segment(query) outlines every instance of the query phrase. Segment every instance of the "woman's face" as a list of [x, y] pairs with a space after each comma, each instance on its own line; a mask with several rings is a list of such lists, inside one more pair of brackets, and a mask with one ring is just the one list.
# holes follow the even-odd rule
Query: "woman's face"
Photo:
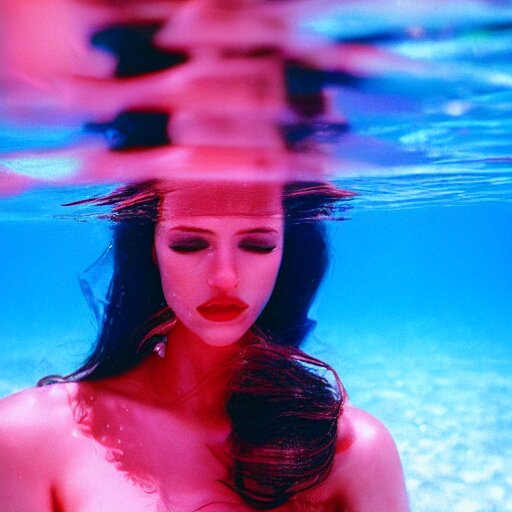
[[283, 218], [281, 202], [281, 188], [275, 185], [254, 185], [246, 186], [224, 183], [191, 186], [165, 196], [155, 234], [155, 254], [161, 277], [163, 291], [168, 304], [184, 328], [207, 344], [214, 346], [227, 346], [239, 341], [255, 322], [272, 293], [282, 258], [283, 238]]

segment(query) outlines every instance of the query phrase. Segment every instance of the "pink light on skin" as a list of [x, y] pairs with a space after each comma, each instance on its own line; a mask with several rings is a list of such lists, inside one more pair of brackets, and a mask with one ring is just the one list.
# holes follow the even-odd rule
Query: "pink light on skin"
[[257, 319], [272, 293], [281, 261], [283, 237], [282, 189], [280, 185], [260, 183], [242, 186], [236, 183], [220, 182], [208, 184], [190, 182], [165, 196], [155, 234], [155, 254], [167, 303], [179, 321], [168, 336], [177, 338], [176, 332], [181, 334], [175, 343], [189, 343], [195, 346], [203, 344], [214, 347], [227, 347], [241, 340]]

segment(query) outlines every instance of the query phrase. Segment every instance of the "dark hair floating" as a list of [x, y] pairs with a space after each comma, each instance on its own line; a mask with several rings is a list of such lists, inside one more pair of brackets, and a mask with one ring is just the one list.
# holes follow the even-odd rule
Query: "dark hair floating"
[[[297, 182], [285, 185], [283, 192], [285, 224], [283, 259], [272, 295], [254, 327], [255, 341], [242, 348], [238, 357], [231, 364], [232, 375], [226, 390], [226, 410], [232, 430], [228, 440], [228, 466], [231, 477], [224, 482], [252, 507], [260, 509], [277, 508], [298, 493], [321, 484], [329, 474], [335, 455], [338, 417], [341, 413], [345, 395], [335, 372], [327, 365], [301, 352], [298, 348], [314, 323], [307, 314], [327, 268], [328, 253], [323, 219], [341, 219], [348, 208], [346, 200], [351, 194], [321, 182]], [[39, 385], [68, 381], [91, 381], [119, 375], [137, 366], [150, 352], [175, 318], [163, 295], [159, 274], [152, 257], [154, 232], [161, 196], [158, 181], [148, 181], [124, 187], [106, 196], [78, 201], [82, 204], [111, 205], [113, 211], [105, 217], [113, 220], [114, 269], [98, 338], [90, 355], [79, 369], [65, 377], [49, 376], [40, 380]], [[333, 383], [324, 375], [331, 373]]]
[[[327, 365], [293, 348], [280, 347], [267, 342], [261, 342], [246, 347], [241, 355], [242, 364], [229, 383], [226, 410], [232, 426], [229, 445], [232, 462], [230, 487], [234, 490], [251, 506], [258, 509], [273, 509], [283, 504], [298, 493], [315, 487], [326, 479], [333, 465], [337, 438], [337, 423], [345, 397], [344, 391], [335, 372]], [[321, 371], [330, 373], [332, 382], [322, 375]]]

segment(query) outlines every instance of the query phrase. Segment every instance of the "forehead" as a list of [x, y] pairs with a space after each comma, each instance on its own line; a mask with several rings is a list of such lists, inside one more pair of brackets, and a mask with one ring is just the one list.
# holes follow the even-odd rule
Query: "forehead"
[[203, 216], [208, 217], [281, 217], [283, 212], [282, 200], [283, 192], [282, 185], [275, 183], [248, 183], [214, 182], [207, 183], [191, 182], [174, 188], [170, 186], [162, 190], [162, 200], [159, 215], [159, 221], [170, 220], [174, 218]]

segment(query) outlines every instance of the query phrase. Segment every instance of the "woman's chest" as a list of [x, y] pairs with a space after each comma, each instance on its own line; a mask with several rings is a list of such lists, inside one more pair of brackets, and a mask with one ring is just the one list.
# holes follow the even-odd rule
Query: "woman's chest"
[[[81, 453], [75, 453], [73, 460], [66, 468], [57, 486], [56, 499], [59, 505], [53, 512], [97, 512], [101, 510], [122, 510], [126, 512], [194, 512], [198, 511], [213, 512], [250, 512], [255, 510], [244, 503], [237, 493], [226, 485], [226, 472], [224, 466], [208, 448], [201, 449], [192, 445], [187, 446], [180, 440], [181, 447], [176, 458], [168, 448], [160, 448], [160, 454], [155, 454], [148, 450], [142, 455], [145, 445], [141, 446], [140, 468], [135, 458], [125, 464], [119, 453], [109, 453], [99, 446], [90, 447]], [[277, 509], [276, 512], [336, 512], [334, 506], [327, 504], [328, 500], [323, 499], [321, 491], [317, 490], [297, 496], [288, 503]]]
[[[81, 402], [75, 410], [74, 428], [63, 448], [60, 476], [56, 486], [56, 500], [60, 505], [54, 512], [95, 512], [102, 510], [169, 512], [177, 511], [182, 512], [204, 511], [211, 512], [252, 511], [228, 485], [230, 461], [227, 457], [225, 440], [229, 429], [203, 425], [185, 420], [178, 415], [169, 415], [150, 409], [132, 409], [126, 403], [101, 404], [96, 401], [92, 404]], [[301, 495], [277, 510], [281, 512], [334, 512], [335, 508], [325, 505], [329, 501], [321, 489]]]
[[95, 512], [99, 510], [148, 511], [159, 512], [205, 510], [217, 511], [247, 510], [225, 483], [228, 477], [226, 466], [223, 462], [223, 447], [212, 437], [208, 439], [200, 432], [195, 432], [185, 426], [167, 422], [164, 431], [159, 431], [149, 420], [143, 430], [126, 423], [121, 427], [113, 421], [94, 432], [90, 431], [75, 433], [75, 439], [66, 446], [66, 454], [56, 493], [63, 512]]
[[[101, 510], [121, 510], [125, 512], [196, 512], [200, 511], [211, 512], [251, 512], [255, 510], [243, 502], [239, 495], [217, 479], [213, 473], [211, 480], [206, 480], [201, 476], [195, 481], [187, 479], [187, 474], [191, 471], [169, 466], [169, 478], [164, 481], [135, 481], [127, 475], [119, 472], [103, 462], [94, 464], [92, 461], [68, 473], [68, 478], [59, 487], [56, 493], [56, 506], [53, 512], [97, 512]], [[307, 492], [294, 497], [291, 501], [275, 510], [279, 512], [341, 512], [332, 505]], [[197, 466], [198, 474], [204, 475], [204, 468]]]

